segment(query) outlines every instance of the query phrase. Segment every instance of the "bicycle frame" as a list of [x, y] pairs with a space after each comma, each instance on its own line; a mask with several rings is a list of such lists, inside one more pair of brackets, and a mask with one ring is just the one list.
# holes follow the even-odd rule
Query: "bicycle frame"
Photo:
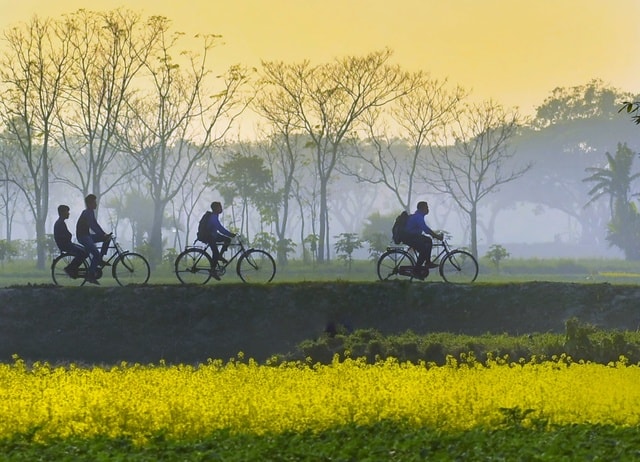
[[[111, 274], [119, 285], [138, 284], [147, 284], [150, 274], [150, 269], [148, 261], [141, 255], [137, 253], [122, 249], [114, 236], [112, 236], [104, 256], [106, 262], [111, 265]], [[62, 268], [56, 269], [56, 265], [60, 262], [70, 257], [69, 254], [62, 253], [52, 261], [51, 271], [54, 283], [66, 285], [64, 281], [66, 277], [73, 279], [81, 279], [81, 286], [86, 282], [88, 269], [90, 267], [92, 255], [88, 255], [83, 261], [81, 266], [77, 270], [76, 275], [64, 275]], [[103, 274], [103, 268], [99, 265], [96, 269], [95, 280], [102, 278]]]
[[[228, 259], [213, 261], [210, 243], [201, 243], [196, 239], [192, 245], [185, 248], [176, 258], [174, 267], [177, 278], [183, 283], [188, 284], [195, 283], [199, 284], [208, 282], [210, 278], [219, 279], [226, 274], [226, 270], [235, 260], [236, 264], [235, 272], [245, 282], [270, 282], [275, 275], [276, 269], [274, 258], [267, 252], [260, 249], [248, 248], [239, 238], [227, 245], [235, 248]], [[223, 246], [226, 244], [221, 242], [214, 245]]]
[[[444, 239], [443, 241], [434, 243], [432, 251], [435, 247], [436, 255], [430, 260], [438, 265], [438, 271], [441, 277], [447, 282], [472, 282], [476, 279], [478, 272], [478, 265], [474, 256], [462, 249], [452, 249]], [[390, 246], [378, 259], [377, 266], [379, 280], [395, 279], [401, 276], [423, 280], [429, 275], [415, 266], [418, 255], [417, 250], [407, 245]]]
[[[432, 262], [437, 263], [442, 259], [451, 253], [451, 249], [449, 245], [445, 239], [439, 242], [434, 242], [432, 248], [432, 252], [436, 249], [441, 248], [434, 258], [432, 254]], [[417, 260], [418, 253], [416, 250], [409, 246], [408, 251], [412, 253]]]
[[[228, 248], [234, 247], [238, 247], [237, 251], [229, 258], [228, 257], [226, 264], [219, 261], [217, 263], [218, 267], [224, 270], [239, 256], [245, 253], [246, 249], [242, 241], [238, 240], [236, 242], [232, 242], [228, 244]], [[213, 255], [211, 251], [211, 245], [208, 243], [204, 244], [204, 246], [198, 244], [199, 240], [195, 240], [190, 248], [195, 248], [202, 249], [209, 257], [209, 258], [213, 259]], [[217, 247], [221, 247], [224, 243], [216, 243]]]

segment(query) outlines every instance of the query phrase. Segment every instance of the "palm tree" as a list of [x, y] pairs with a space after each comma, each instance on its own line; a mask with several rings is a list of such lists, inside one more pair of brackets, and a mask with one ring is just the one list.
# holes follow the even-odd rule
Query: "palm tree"
[[636, 178], [640, 177], [640, 173], [631, 174], [631, 170], [635, 153], [624, 143], [619, 143], [614, 157], [608, 152], [605, 153], [607, 160], [607, 166], [603, 168], [599, 167], [591, 167], [584, 170], [593, 174], [582, 181], [589, 182], [595, 182], [595, 184], [588, 193], [591, 198], [587, 204], [588, 205], [605, 195], [609, 195], [609, 204], [612, 220], [614, 216], [617, 202], [628, 204], [630, 194], [631, 184]]
[[611, 214], [611, 218], [608, 225], [608, 231], [606, 239], [613, 245], [623, 250], [628, 260], [640, 260], [640, 253], [637, 242], [640, 238], [640, 217], [637, 206], [630, 201], [631, 184], [636, 178], [640, 177], [640, 173], [631, 174], [634, 154], [625, 144], [618, 143], [618, 147], [615, 157], [606, 152], [608, 164], [606, 168], [587, 168], [593, 174], [583, 180], [597, 183], [588, 193], [592, 197], [588, 204], [605, 195], [609, 195], [609, 203]]

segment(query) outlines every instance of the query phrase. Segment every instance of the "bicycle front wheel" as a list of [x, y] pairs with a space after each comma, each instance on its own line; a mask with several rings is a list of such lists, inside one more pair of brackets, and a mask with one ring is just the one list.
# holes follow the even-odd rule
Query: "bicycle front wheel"
[[470, 283], [474, 282], [478, 274], [478, 264], [473, 255], [468, 252], [460, 250], [454, 250], [444, 257], [440, 265], [439, 271], [441, 276], [446, 282], [453, 283]]
[[65, 268], [68, 267], [71, 262], [74, 258], [74, 256], [69, 254], [62, 254], [54, 259], [51, 266], [51, 274], [54, 284], [65, 287], [76, 287], [81, 286], [86, 282], [85, 277], [87, 273], [87, 264], [84, 259], [80, 264], [75, 278], [66, 273]]
[[271, 255], [265, 251], [256, 249], [250, 249], [242, 254], [238, 261], [237, 268], [237, 274], [244, 282], [251, 283], [268, 283], [274, 278], [276, 271], [275, 261]]
[[208, 282], [211, 277], [212, 266], [212, 262], [209, 256], [204, 250], [197, 248], [188, 248], [177, 256], [175, 263], [175, 274], [182, 284], [204, 284]]
[[113, 276], [120, 286], [133, 285], [143, 285], [148, 282], [150, 275], [150, 267], [145, 257], [139, 254], [129, 252], [120, 255], [113, 264], [112, 273]]
[[379, 257], [377, 264], [377, 272], [378, 276], [381, 281], [393, 280], [397, 280], [401, 277], [406, 277], [406, 274], [403, 274], [401, 267], [411, 267], [410, 271], [415, 265], [415, 260], [407, 251], [399, 248], [388, 250]]

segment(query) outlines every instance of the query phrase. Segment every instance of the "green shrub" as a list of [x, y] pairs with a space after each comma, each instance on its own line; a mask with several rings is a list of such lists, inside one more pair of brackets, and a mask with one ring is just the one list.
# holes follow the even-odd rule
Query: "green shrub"
[[363, 357], [370, 362], [391, 357], [397, 358], [399, 361], [417, 363], [421, 361], [438, 365], [445, 365], [449, 356], [461, 362], [478, 361], [483, 363], [492, 358], [501, 358], [511, 362], [532, 361], [540, 361], [563, 355], [570, 357], [572, 361], [588, 361], [606, 364], [617, 361], [623, 356], [631, 364], [640, 363], [640, 332], [603, 331], [572, 318], [565, 323], [565, 334], [539, 333], [519, 336], [487, 334], [480, 336], [473, 336], [444, 333], [432, 333], [421, 335], [408, 331], [398, 335], [385, 336], [374, 329], [357, 330], [352, 333], [342, 330], [330, 335], [326, 334], [315, 340], [310, 340], [300, 343], [289, 359], [306, 359], [314, 363], [330, 363], [335, 356], [357, 358]]

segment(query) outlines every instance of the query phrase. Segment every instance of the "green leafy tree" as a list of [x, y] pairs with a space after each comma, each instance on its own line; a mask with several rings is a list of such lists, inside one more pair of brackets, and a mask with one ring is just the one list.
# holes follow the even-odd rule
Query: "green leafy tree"
[[[316, 234], [309, 234], [304, 238], [303, 243], [303, 260], [306, 264], [308, 261], [309, 256], [312, 263], [315, 263], [317, 255], [318, 247], [319, 236]], [[309, 249], [307, 252], [307, 244]]]
[[231, 202], [235, 197], [241, 200], [241, 217], [240, 232], [249, 237], [249, 217], [250, 205], [254, 205], [261, 213], [261, 218], [272, 203], [276, 200], [271, 193], [271, 184], [272, 178], [269, 170], [265, 167], [263, 159], [255, 155], [244, 155], [240, 153], [234, 153], [228, 161], [222, 164], [215, 175], [210, 175], [207, 184], [218, 190], [225, 200]]
[[334, 237], [336, 240], [334, 247], [337, 254], [338, 258], [345, 261], [350, 272], [353, 259], [352, 255], [354, 251], [363, 247], [363, 242], [356, 233], [342, 233]]
[[284, 259], [278, 258], [278, 264], [286, 264], [288, 261], [289, 255], [295, 252], [297, 245], [292, 239], [286, 238], [285, 239], [281, 239], [277, 241], [276, 246], [276, 252], [279, 257], [284, 255]]
[[3, 263], [7, 260], [9, 260], [14, 256], [18, 256], [18, 247], [15, 242], [2, 239], [0, 242], [0, 262]]
[[[534, 124], [537, 128], [541, 128], [576, 120], [596, 118], [613, 119], [617, 112], [627, 108], [618, 109], [624, 99], [628, 99], [631, 95], [627, 93], [622, 93], [617, 89], [605, 86], [603, 81], [599, 79], [594, 79], [586, 84], [572, 87], [556, 87], [552, 92], [537, 109]], [[626, 105], [634, 103], [622, 103]]]
[[362, 233], [363, 240], [369, 244], [369, 253], [371, 258], [375, 260], [379, 257], [381, 253], [385, 251], [390, 242], [391, 236], [391, 229], [395, 218], [395, 214], [382, 215], [378, 212], [375, 212], [367, 217], [367, 222], [364, 227]]
[[500, 262], [510, 256], [509, 252], [503, 246], [496, 244], [490, 246], [489, 251], [484, 256], [489, 259], [494, 265], [498, 274], [500, 271]]
[[620, 201], [616, 203], [614, 215], [608, 226], [607, 240], [610, 244], [622, 249], [627, 260], [640, 260], [640, 216], [637, 205], [632, 202], [625, 203]]
[[264, 250], [268, 252], [273, 252], [276, 250], [277, 244], [276, 238], [270, 233], [264, 232], [260, 232], [255, 235], [251, 243], [252, 247]]

